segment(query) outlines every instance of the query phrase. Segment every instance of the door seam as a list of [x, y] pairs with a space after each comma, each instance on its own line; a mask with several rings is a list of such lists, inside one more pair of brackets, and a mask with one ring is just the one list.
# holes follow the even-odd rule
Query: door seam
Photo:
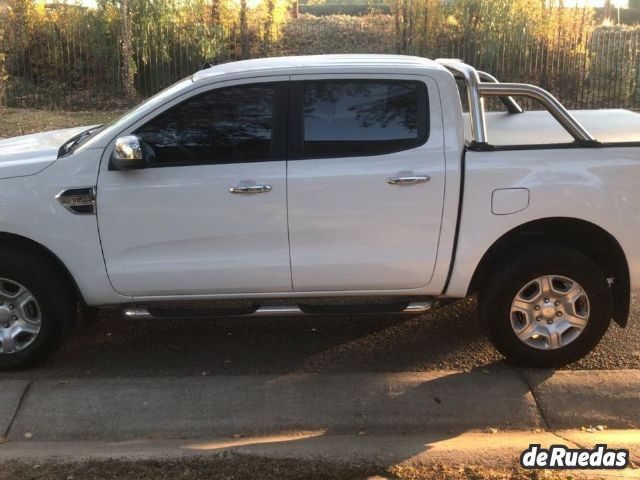
[[287, 83], [286, 100], [286, 116], [285, 133], [286, 137], [285, 142], [285, 190], [287, 235], [289, 258], [291, 292], [295, 292], [293, 277], [291, 246], [291, 240], [289, 218], [289, 212], [288, 179], [289, 181], [288, 173], [289, 159], [290, 141], [290, 137], [289, 133], [290, 129], [291, 113], [291, 75]]

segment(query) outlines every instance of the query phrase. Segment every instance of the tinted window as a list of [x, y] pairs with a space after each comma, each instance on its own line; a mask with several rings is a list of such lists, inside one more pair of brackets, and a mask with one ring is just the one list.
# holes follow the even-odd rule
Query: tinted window
[[427, 123], [428, 101], [425, 83], [413, 81], [326, 80], [304, 82], [303, 91], [303, 151], [305, 156], [332, 156], [385, 153], [417, 146], [425, 142], [427, 137]]
[[152, 148], [155, 154], [155, 165], [166, 165], [228, 163], [268, 160], [272, 157], [272, 143], [277, 84], [267, 84], [245, 85], [218, 89], [193, 97], [163, 113], [142, 127], [135, 133]]

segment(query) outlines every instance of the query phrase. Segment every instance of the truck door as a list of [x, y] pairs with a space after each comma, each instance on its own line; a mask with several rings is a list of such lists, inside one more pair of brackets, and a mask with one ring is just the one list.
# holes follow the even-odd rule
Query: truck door
[[430, 282], [436, 261], [443, 206], [445, 178], [445, 159], [440, 100], [435, 82], [428, 77], [407, 75], [383, 76], [314, 75], [291, 77], [290, 94], [289, 156], [287, 177], [289, 230], [293, 287], [295, 291], [347, 291], [412, 289], [426, 286]]
[[110, 280], [117, 291], [125, 295], [143, 296], [273, 292], [291, 291], [291, 284], [286, 205], [286, 157], [287, 77], [264, 77], [251, 83], [219, 84], [204, 92], [186, 99], [142, 123], [132, 131], [154, 151], [155, 157], [150, 168], [127, 171], [115, 171], [107, 169], [108, 159], [104, 160], [98, 183], [98, 219], [105, 261]]

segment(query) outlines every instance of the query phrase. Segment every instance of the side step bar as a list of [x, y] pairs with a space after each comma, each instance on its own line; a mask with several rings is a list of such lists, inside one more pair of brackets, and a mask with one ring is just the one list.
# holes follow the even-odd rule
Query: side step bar
[[[322, 312], [314, 313], [309, 313], [305, 312], [297, 306], [263, 306], [250, 313], [230, 313], [223, 310], [216, 313], [206, 310], [201, 312], [191, 311], [190, 314], [180, 314], [170, 315], [171, 309], [163, 310], [161, 314], [155, 314], [145, 308], [128, 308], [123, 310], [124, 318], [135, 319], [160, 318], [192, 318], [201, 317], [224, 316], [261, 317], [272, 317], [322, 315]], [[429, 301], [411, 303], [401, 310], [393, 312], [386, 311], [378, 313], [391, 314], [421, 314], [430, 310], [436, 303]], [[341, 312], [335, 310], [330, 312], [332, 314], [338, 314]], [[376, 314], [376, 312], [366, 312], [365, 315]], [[344, 312], [346, 313], [353, 314], [352, 312]]]

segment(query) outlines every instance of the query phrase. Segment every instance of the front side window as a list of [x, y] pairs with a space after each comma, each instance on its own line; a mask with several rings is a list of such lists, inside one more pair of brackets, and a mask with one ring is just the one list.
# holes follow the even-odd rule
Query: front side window
[[382, 154], [415, 147], [424, 143], [428, 135], [428, 102], [427, 87], [423, 82], [399, 80], [322, 80], [303, 82], [303, 157], [322, 156], [344, 156]]
[[137, 130], [135, 134], [151, 148], [155, 156], [154, 165], [159, 166], [236, 163], [271, 160], [274, 156], [273, 139], [276, 96], [278, 87], [278, 83], [262, 83], [264, 84], [241, 85], [217, 89], [195, 96], [164, 112]]

